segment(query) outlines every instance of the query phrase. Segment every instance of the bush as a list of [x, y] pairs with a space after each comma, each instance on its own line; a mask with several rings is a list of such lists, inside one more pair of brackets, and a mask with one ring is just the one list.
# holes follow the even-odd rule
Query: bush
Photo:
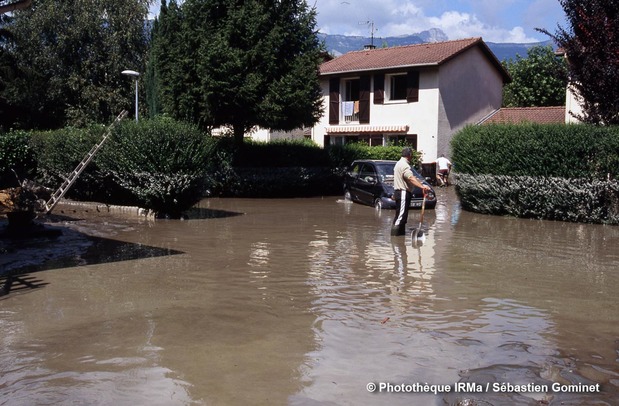
[[[327, 147], [327, 151], [329, 155], [332, 166], [336, 168], [344, 168], [350, 165], [354, 160], [361, 159], [400, 160], [403, 145], [375, 146], [369, 146], [368, 144], [359, 142], [350, 144], [331, 146]], [[417, 151], [413, 150], [412, 162], [416, 163], [418, 168], [421, 161], [421, 154]]]
[[619, 180], [594, 180], [545, 177], [490, 175], [473, 175], [457, 173], [457, 191], [460, 196], [463, 209], [484, 214], [509, 215], [518, 217], [592, 223], [619, 224]]
[[[104, 126], [96, 125], [84, 129], [72, 128], [67, 128], [51, 131], [39, 131], [30, 133], [30, 144], [37, 161], [36, 182], [55, 190], [65, 181], [94, 145], [98, 143], [106, 130]], [[118, 196], [117, 190], [111, 191], [112, 187], [109, 181], [105, 182], [104, 177], [95, 160], [86, 167], [67, 194], [67, 197], [84, 200], [95, 200], [107, 203], [112, 194]]]
[[0, 189], [18, 186], [19, 184], [15, 175], [17, 174], [20, 180], [34, 176], [36, 169], [36, 162], [34, 152], [29, 144], [30, 138], [28, 133], [20, 131], [5, 133], [0, 133]]
[[342, 177], [345, 168], [356, 159], [375, 159], [398, 160], [401, 155], [402, 146], [371, 147], [364, 143], [354, 143], [341, 146], [333, 146], [323, 149], [310, 140], [284, 140], [267, 143], [251, 141], [247, 141], [239, 148], [231, 138], [219, 138], [217, 142], [216, 153], [211, 155], [211, 160], [217, 163], [209, 181], [209, 193], [225, 196], [262, 197], [287, 197], [333, 195], [341, 193]]
[[[235, 149], [234, 158], [232, 163], [234, 167], [266, 167], [270, 168], [283, 167], [327, 167], [330, 165], [329, 158], [325, 151], [310, 140], [278, 140], [266, 143], [247, 140], [240, 147]], [[229, 143], [228, 138], [222, 140], [223, 143]]]
[[455, 171], [468, 174], [485, 174], [519, 176], [532, 176], [605, 179], [619, 177], [619, 127], [597, 127], [586, 125], [559, 125], [520, 124], [516, 125], [497, 125], [467, 126], [452, 139], [452, 159]]
[[197, 202], [201, 198], [209, 167], [208, 157], [212, 154], [215, 144], [211, 138], [194, 126], [164, 118], [151, 119], [138, 122], [126, 121], [116, 128], [106, 147], [102, 149], [97, 158], [103, 172], [110, 174], [116, 183], [130, 192], [135, 198], [139, 206], [155, 211], [159, 215], [178, 217]]

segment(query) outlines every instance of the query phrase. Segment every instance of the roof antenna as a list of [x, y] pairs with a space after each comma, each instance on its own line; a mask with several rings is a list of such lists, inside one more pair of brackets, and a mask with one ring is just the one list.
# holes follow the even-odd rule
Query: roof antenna
[[371, 49], [375, 49], [376, 47], [374, 44], [374, 32], [375, 30], [374, 25], [374, 21], [372, 20], [367, 20], [369, 21], [359, 22], [359, 25], [367, 25], [370, 27], [371, 39], [371, 43], [368, 45], [364, 45], [364, 49], [367, 50]]

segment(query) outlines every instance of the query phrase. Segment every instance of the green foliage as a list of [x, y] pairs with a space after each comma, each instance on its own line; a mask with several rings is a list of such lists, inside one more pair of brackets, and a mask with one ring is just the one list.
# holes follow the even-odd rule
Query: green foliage
[[235, 168], [235, 174], [238, 178], [238, 182], [230, 187], [224, 195], [233, 196], [258, 198], [291, 197], [305, 197], [337, 194], [341, 192], [341, 177], [328, 167], [314, 167], [294, 166], [292, 167], [272, 167], [250, 168], [243, 167]]
[[[30, 132], [30, 144], [37, 161], [36, 181], [45, 186], [56, 190], [72, 172], [88, 152], [101, 138], [105, 130], [105, 126], [91, 126], [84, 129], [69, 127], [58, 130]], [[85, 169], [69, 191], [67, 197], [82, 199], [92, 199], [104, 202], [110, 197], [103, 194], [101, 175], [96, 162], [91, 162]]]
[[564, 58], [556, 56], [551, 46], [534, 46], [529, 49], [526, 58], [522, 58], [518, 55], [515, 61], [511, 59], [502, 63], [512, 77], [512, 82], [506, 85], [503, 90], [503, 107], [510, 107], [560, 106], [565, 104], [565, 94], [567, 83], [567, 66]]
[[619, 177], [619, 127], [597, 127], [586, 125], [555, 125], [521, 124], [519, 125], [497, 125], [469, 126], [465, 128], [454, 137], [451, 144], [453, 161], [457, 172], [476, 175], [483, 174], [518, 176], [540, 176], [547, 177], [607, 179]]
[[20, 131], [5, 133], [0, 133], [0, 189], [17, 186], [19, 185], [16, 173], [20, 181], [26, 178], [33, 176], [36, 169], [36, 163], [34, 153], [29, 144], [30, 134]]
[[160, 111], [175, 118], [192, 122], [203, 128], [228, 125], [233, 129], [236, 142], [241, 144], [245, 132], [257, 125], [276, 130], [290, 130], [315, 123], [321, 113], [321, 102], [318, 75], [321, 47], [315, 28], [315, 11], [309, 8], [304, 0], [285, 0], [276, 2], [225, 0], [187, 0], [179, 7], [173, 0], [168, 7], [163, 1], [157, 28], [153, 35], [153, 51], [150, 56], [152, 67], [153, 103], [160, 103], [150, 111]]
[[472, 175], [458, 172], [456, 186], [462, 206], [466, 210], [487, 214], [508, 215], [519, 217], [578, 222], [613, 224], [619, 224], [619, 182], [615, 180], [606, 181], [579, 179], [572, 179], [536, 176]]
[[[327, 148], [332, 165], [337, 168], [345, 168], [355, 160], [360, 159], [400, 160], [403, 145], [373, 146], [369, 146], [368, 144], [359, 142], [360, 143], [351, 143], [343, 145], [334, 145]], [[410, 162], [417, 163], [421, 162], [421, 154], [417, 151], [413, 149], [413, 155]]]
[[545, 30], [539, 30], [552, 37], [568, 57], [570, 83], [583, 107], [583, 114], [577, 118], [587, 123], [612, 125], [619, 124], [619, 66], [617, 58], [617, 51], [619, 47], [619, 2], [604, 0], [559, 0], [566, 14], [569, 25], [568, 29], [560, 27], [554, 35]]
[[83, 126], [89, 123], [107, 122], [126, 106], [131, 105], [134, 82], [119, 73], [125, 69], [143, 70], [146, 44], [144, 23], [151, 0], [124, 1], [72, 0], [67, 1], [39, 0], [26, 9], [14, 12], [6, 28], [10, 35], [10, 40], [0, 43], [2, 55], [11, 58], [11, 80], [6, 82], [1, 95], [15, 111], [16, 122], [9, 124], [18, 128], [38, 128], [42, 129], [59, 128], [66, 125]]
[[97, 160], [104, 173], [109, 173], [117, 184], [130, 192], [140, 206], [154, 211], [160, 215], [178, 217], [201, 198], [209, 166], [208, 158], [215, 145], [212, 139], [194, 126], [164, 118], [142, 120], [138, 123], [131, 121], [126, 121], [114, 132], [107, 145], [98, 155]]
[[323, 166], [327, 167], [330, 165], [329, 158], [325, 151], [310, 140], [279, 140], [266, 143], [265, 142], [247, 141], [236, 149], [233, 165], [236, 167], [292, 167], [296, 166], [309, 167], [318, 167]]

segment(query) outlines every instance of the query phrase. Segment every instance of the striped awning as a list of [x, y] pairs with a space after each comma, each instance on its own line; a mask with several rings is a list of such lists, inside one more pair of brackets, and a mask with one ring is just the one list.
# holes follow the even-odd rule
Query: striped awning
[[330, 126], [326, 127], [327, 134], [347, 134], [370, 133], [407, 133], [409, 128], [408, 125], [384, 125], [380, 126], [364, 125], [355, 125], [351, 126]]

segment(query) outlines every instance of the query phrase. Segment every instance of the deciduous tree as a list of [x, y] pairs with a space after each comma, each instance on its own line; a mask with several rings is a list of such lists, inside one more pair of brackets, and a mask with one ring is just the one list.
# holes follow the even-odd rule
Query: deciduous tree
[[526, 107], [561, 106], [565, 104], [567, 77], [567, 67], [564, 59], [556, 55], [551, 46], [534, 46], [529, 49], [525, 59], [518, 55], [515, 60], [511, 59], [503, 63], [512, 78], [512, 82], [504, 87], [503, 102], [503, 107]]
[[576, 117], [585, 122], [596, 124], [619, 124], [619, 2], [604, 0], [559, 0], [566, 14], [569, 26], [567, 29], [559, 26], [554, 35], [545, 30], [540, 30], [553, 38], [566, 54], [569, 67], [569, 79], [583, 108], [583, 115]]
[[12, 40], [2, 44], [4, 50], [15, 60], [16, 76], [7, 82], [2, 94], [12, 106], [20, 109], [25, 119], [19, 124], [23, 127], [55, 128], [67, 125], [81, 125], [91, 122], [106, 122], [124, 108], [132, 106], [133, 82], [119, 73], [125, 69], [142, 71], [147, 46], [145, 24], [150, 0], [64, 0], [39, 0], [32, 3], [31, 7], [17, 11], [5, 28], [10, 31]]

